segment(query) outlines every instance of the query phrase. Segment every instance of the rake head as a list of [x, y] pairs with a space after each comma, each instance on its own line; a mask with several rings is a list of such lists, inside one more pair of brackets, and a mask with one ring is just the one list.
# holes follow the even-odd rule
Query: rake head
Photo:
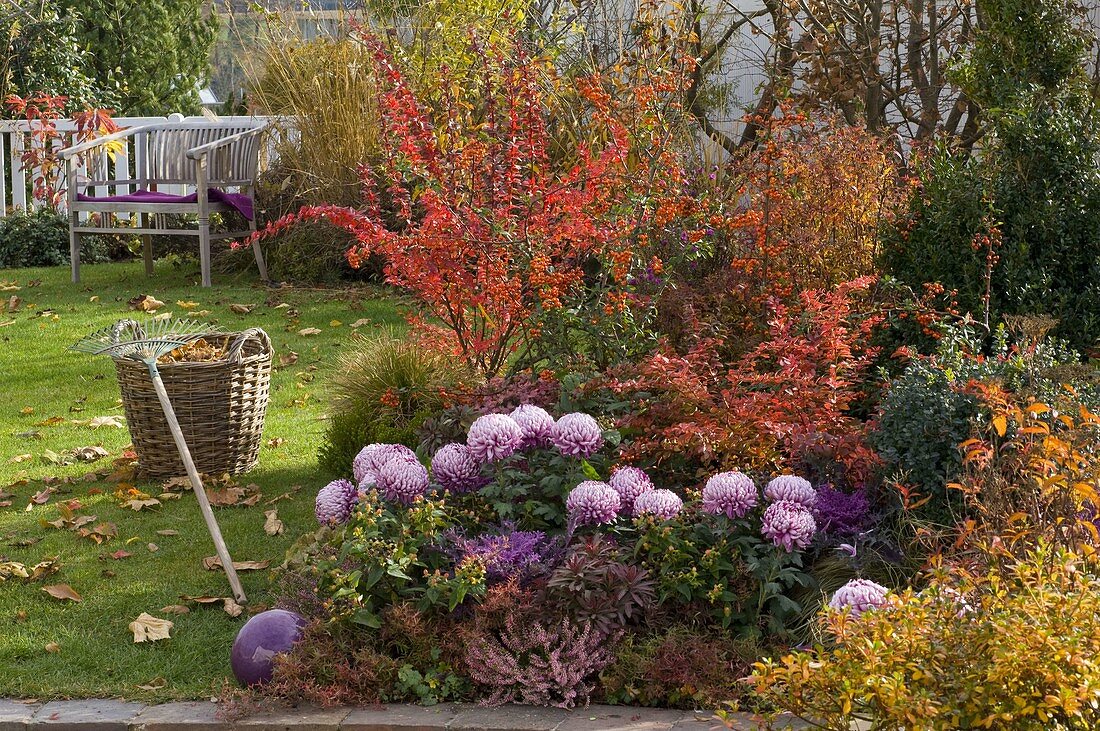
[[149, 319], [142, 322], [127, 319], [90, 334], [70, 346], [71, 350], [99, 355], [106, 355], [116, 358], [127, 358], [144, 362], [154, 361], [162, 355], [210, 334], [221, 332], [221, 328], [204, 322], [184, 319], [166, 320]]

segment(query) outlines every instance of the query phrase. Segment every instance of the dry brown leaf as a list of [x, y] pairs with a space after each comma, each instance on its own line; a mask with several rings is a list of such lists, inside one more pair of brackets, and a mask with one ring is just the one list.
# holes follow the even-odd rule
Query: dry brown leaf
[[157, 534], [163, 536], [175, 536], [179, 535], [178, 531], [169, 529], [159, 530], [158, 529]]
[[256, 304], [231, 304], [229, 308], [232, 312], [239, 314], [249, 314], [256, 306]]
[[270, 448], [278, 448], [286, 444], [288, 440], [284, 438], [280, 437], [276, 437], [271, 439], [266, 442], [266, 446]]
[[170, 638], [170, 633], [175, 624], [169, 620], [161, 619], [144, 612], [128, 625], [129, 630], [134, 634], [134, 643], [152, 642]]
[[223, 606], [225, 613], [232, 617], [237, 617], [241, 615], [243, 611], [243, 607], [232, 598], [227, 597], [224, 600]]
[[308, 328], [304, 328], [298, 331], [298, 335], [303, 336], [311, 336], [319, 334], [322, 332], [320, 329], [312, 327]]
[[73, 589], [70, 585], [66, 584], [44, 586], [42, 590], [51, 596], [57, 599], [75, 602], [81, 602], [82, 598], [80, 594]]
[[373, 324], [373, 321], [367, 318], [361, 318], [350, 324], [351, 329], [356, 329], [362, 327]]
[[141, 511], [143, 508], [156, 506], [161, 504], [160, 500], [153, 498], [149, 498], [145, 499], [134, 499], [124, 502], [120, 507], [127, 507], [135, 511]]
[[20, 306], [22, 302], [22, 298], [16, 295], [11, 295], [6, 304], [6, 311], [9, 313], [16, 311]]
[[56, 642], [51, 642], [44, 645], [44, 650], [48, 653], [59, 653], [61, 649], [60, 645]]
[[31, 460], [33, 458], [31, 454], [26, 453], [13, 456], [8, 461], [9, 464], [16, 464]]
[[[263, 570], [269, 567], [271, 561], [267, 560], [261, 561], [233, 561], [233, 568], [238, 571], [257, 570]], [[205, 570], [222, 570], [222, 561], [216, 556], [209, 556], [202, 559], [202, 564]]]
[[159, 546], [156, 544], [152, 542], [148, 543], [146, 547], [149, 552], [156, 552], [159, 550]]
[[114, 560], [119, 560], [133, 556], [132, 554], [122, 549], [120, 549], [115, 552], [107, 555]]
[[71, 454], [79, 461], [88, 462], [94, 462], [108, 456], [108, 451], [102, 447], [93, 445], [93, 446], [78, 447], [71, 450]]
[[137, 688], [148, 691], [153, 691], [160, 690], [166, 687], [168, 683], [164, 678], [157, 677], [145, 684], [138, 685]]
[[280, 366], [286, 366], [295, 364], [298, 361], [299, 357], [298, 353], [293, 351], [288, 351], [288, 352], [279, 356], [279, 362]]
[[115, 415], [98, 416], [88, 420], [87, 425], [89, 428], [96, 429], [104, 427], [124, 428], [123, 417]]
[[184, 605], [177, 604], [175, 605], [167, 605], [161, 609], [162, 613], [179, 615], [188, 613], [190, 612], [190, 608]]
[[274, 509], [265, 511], [264, 512], [265, 517], [264, 530], [267, 535], [272, 536], [282, 535], [284, 529], [284, 525], [277, 515], [277, 510]]
[[154, 312], [164, 306], [164, 302], [158, 300], [151, 295], [142, 294], [135, 297], [128, 301], [130, 309], [143, 312]]
[[183, 309], [190, 311], [199, 306], [199, 302], [178, 300], [176, 303], [177, 306]]
[[210, 489], [206, 491], [208, 499], [211, 505], [219, 507], [238, 505], [245, 494], [245, 490], [240, 487], [231, 486], [221, 489]]

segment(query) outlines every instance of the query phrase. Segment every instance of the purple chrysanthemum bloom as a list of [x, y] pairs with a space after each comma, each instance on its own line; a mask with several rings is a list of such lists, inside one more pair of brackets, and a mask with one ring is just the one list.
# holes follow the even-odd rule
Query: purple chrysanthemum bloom
[[523, 443], [524, 433], [519, 424], [509, 416], [504, 414], [487, 414], [476, 419], [470, 427], [467, 436], [467, 446], [474, 457], [482, 462], [489, 463], [505, 459], [519, 450]]
[[353, 508], [358, 499], [358, 492], [355, 484], [346, 479], [336, 479], [319, 490], [315, 503], [315, 512], [318, 522], [323, 525], [333, 525], [346, 522], [350, 516]]
[[434, 478], [443, 488], [455, 493], [475, 492], [490, 481], [481, 473], [482, 465], [474, 456], [466, 445], [451, 442], [439, 449], [432, 458], [431, 466]]
[[847, 494], [827, 484], [817, 489], [817, 497], [812, 509], [816, 521], [821, 530], [832, 535], [845, 536], [854, 535], [864, 530], [868, 521], [869, 505], [866, 495], [862, 489]]
[[797, 503], [808, 509], [812, 509], [817, 498], [817, 494], [810, 482], [801, 477], [794, 475], [782, 475], [770, 480], [764, 491], [765, 497], [772, 502], [784, 500]]
[[397, 502], [408, 505], [414, 502], [416, 498], [423, 495], [428, 491], [429, 481], [427, 469], [417, 460], [399, 458], [390, 460], [379, 470], [377, 485], [379, 490], [385, 499], [393, 502]]
[[683, 506], [683, 501], [676, 493], [667, 489], [655, 489], [641, 493], [635, 500], [632, 513], [636, 517], [643, 515], [653, 515], [665, 520], [675, 517], [681, 510]]
[[550, 434], [554, 426], [554, 419], [546, 410], [538, 406], [530, 404], [523, 404], [512, 411], [510, 416], [520, 427], [523, 433], [523, 439], [522, 448], [527, 448], [549, 445]]
[[702, 492], [703, 508], [705, 512], [713, 514], [724, 514], [731, 519], [742, 517], [758, 504], [758, 492], [752, 479], [738, 471], [729, 471], [713, 475], [708, 481]]
[[874, 582], [863, 579], [853, 579], [836, 591], [828, 603], [831, 608], [838, 611], [847, 610], [852, 617], [857, 617], [866, 611], [884, 606], [888, 592], [886, 588]]
[[589, 480], [581, 483], [571, 490], [566, 501], [566, 508], [570, 518], [580, 525], [595, 525], [613, 522], [617, 517], [620, 506], [619, 494], [611, 486], [604, 482]]
[[785, 548], [788, 553], [796, 548], [803, 549], [809, 545], [816, 531], [816, 525], [812, 513], [800, 503], [787, 500], [779, 500], [771, 505], [765, 510], [762, 520], [761, 532], [778, 546]]
[[636, 467], [630, 466], [616, 468], [612, 473], [609, 482], [611, 486], [618, 494], [620, 498], [620, 512], [626, 514], [632, 514], [635, 501], [642, 493], [654, 490], [653, 482], [644, 471]]
[[355, 457], [352, 465], [354, 478], [356, 483], [361, 483], [369, 472], [377, 473], [385, 463], [394, 457], [398, 456], [416, 459], [415, 452], [405, 445], [376, 443], [365, 446]]
[[377, 490], [378, 472], [368, 469], [358, 484], [358, 494], [361, 499], [369, 493]]
[[603, 444], [603, 435], [602, 430], [596, 420], [591, 415], [577, 412], [564, 415], [556, 421], [549, 439], [562, 454], [587, 458], [600, 449]]

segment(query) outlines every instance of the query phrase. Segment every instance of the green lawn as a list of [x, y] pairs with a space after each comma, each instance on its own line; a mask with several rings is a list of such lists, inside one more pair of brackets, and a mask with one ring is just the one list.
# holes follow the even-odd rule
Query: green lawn
[[[146, 278], [139, 263], [83, 267], [81, 285], [70, 284], [67, 269], [0, 270], [0, 494], [0, 535], [0, 560], [30, 565], [56, 557], [61, 571], [36, 583], [13, 578], [0, 583], [0, 696], [49, 698], [91, 696], [131, 698], [144, 701], [209, 696], [229, 674], [228, 657], [232, 640], [249, 613], [233, 619], [216, 606], [192, 607], [190, 614], [163, 614], [162, 607], [181, 603], [180, 595], [230, 595], [223, 573], [203, 570], [200, 560], [215, 553], [192, 494], [140, 512], [120, 507], [114, 482], [84, 480], [90, 470], [106, 471], [130, 442], [127, 429], [74, 424], [98, 416], [123, 415], [110, 359], [68, 352], [67, 345], [93, 330], [133, 315], [126, 302], [140, 293], [154, 295], [173, 316], [187, 316], [179, 301], [199, 303], [190, 311], [233, 331], [259, 325], [272, 336], [277, 356], [298, 352], [297, 362], [276, 368], [259, 466], [239, 482], [259, 484], [264, 496], [255, 507], [224, 507], [215, 509], [234, 560], [269, 560], [276, 567], [294, 538], [313, 526], [313, 495], [327, 477], [316, 472], [316, 452], [324, 426], [325, 388], [335, 355], [351, 342], [351, 322], [370, 320], [358, 330], [403, 323], [397, 305], [371, 290], [265, 290], [247, 279], [201, 290], [196, 266], [158, 262], [156, 277]], [[40, 524], [58, 518], [58, 504], [78, 499], [78, 513], [117, 524], [118, 537], [100, 546], [74, 532]], [[172, 639], [135, 645], [127, 625], [143, 611], [175, 622]], [[57, 454], [88, 445], [102, 445], [111, 455], [92, 465], [57, 466], [43, 457], [48, 450]], [[272, 601], [271, 570], [241, 573], [252, 609]], [[56, 600], [41, 589], [49, 584], [69, 584], [84, 598], [80, 603]], [[275, 507], [286, 530], [274, 538], [263, 531], [264, 511]], [[31, 501], [48, 484], [57, 489], [43, 505]], [[231, 304], [256, 305], [248, 314], [234, 314]], [[161, 485], [138, 483], [136, 487], [158, 495]], [[263, 503], [289, 491], [293, 496], [268, 506]], [[13, 312], [6, 311], [11, 296], [22, 299]], [[120, 548], [133, 555], [119, 559], [109, 557]], [[319, 335], [299, 335], [304, 328], [319, 328]], [[178, 536], [159, 535], [161, 530], [178, 530]]]

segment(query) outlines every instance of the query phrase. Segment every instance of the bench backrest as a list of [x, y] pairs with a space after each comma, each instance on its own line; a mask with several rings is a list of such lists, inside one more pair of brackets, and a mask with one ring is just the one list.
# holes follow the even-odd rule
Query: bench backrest
[[[137, 157], [144, 162], [137, 172], [138, 178], [148, 184], [195, 184], [198, 163], [187, 156], [187, 150], [254, 128], [259, 124], [241, 123], [219, 123], [183, 122], [158, 125], [138, 134], [136, 144], [141, 151]], [[209, 155], [207, 177], [211, 184], [237, 185], [254, 183], [258, 170], [261, 135], [252, 135], [218, 148]]]

